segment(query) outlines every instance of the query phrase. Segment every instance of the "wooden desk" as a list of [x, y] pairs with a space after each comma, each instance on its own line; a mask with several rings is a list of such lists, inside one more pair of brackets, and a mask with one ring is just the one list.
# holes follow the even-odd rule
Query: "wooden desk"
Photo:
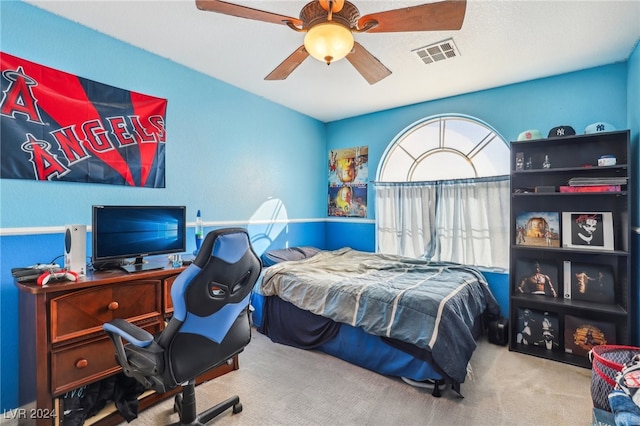
[[[53, 282], [41, 287], [34, 283], [15, 283], [19, 290], [19, 402], [21, 407], [29, 406], [35, 400], [36, 406], [24, 414], [38, 425], [62, 424], [60, 399], [65, 393], [115, 374], [122, 370], [115, 360], [115, 350], [112, 343], [102, 329], [102, 324], [116, 318], [124, 318], [154, 334], [162, 330], [173, 311], [170, 296], [170, 289], [176, 276], [185, 268], [168, 269], [129, 274], [119, 271], [91, 272], [77, 282]], [[237, 356], [230, 363], [211, 370], [197, 379], [198, 384], [239, 368]], [[154, 393], [141, 399], [139, 407], [142, 410], [178, 392], [181, 387], [163, 394]], [[116, 412], [98, 423], [102, 425], [114, 425], [125, 420]]]

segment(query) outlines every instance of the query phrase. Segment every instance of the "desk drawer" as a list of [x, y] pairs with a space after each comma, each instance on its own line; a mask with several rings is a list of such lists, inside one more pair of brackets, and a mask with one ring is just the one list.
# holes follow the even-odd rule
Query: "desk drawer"
[[[52, 352], [51, 357], [51, 380], [52, 394], [57, 395], [105, 378], [121, 369], [115, 358], [115, 347], [106, 334], [104, 338], [88, 343], [83, 343]], [[146, 325], [142, 328], [153, 334], [159, 332], [161, 328], [160, 323]]]
[[65, 294], [51, 300], [51, 342], [55, 343], [90, 335], [94, 333], [101, 333], [103, 324], [115, 318], [123, 318], [132, 321], [145, 320], [154, 317], [161, 318], [161, 280], [141, 280], [134, 282], [102, 286]]

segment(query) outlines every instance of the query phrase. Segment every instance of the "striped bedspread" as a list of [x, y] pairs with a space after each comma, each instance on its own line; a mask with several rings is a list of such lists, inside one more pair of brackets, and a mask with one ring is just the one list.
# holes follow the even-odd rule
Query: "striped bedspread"
[[368, 333], [398, 339], [431, 351], [434, 361], [449, 377], [460, 383], [464, 382], [468, 363], [477, 345], [472, 332], [474, 320], [486, 310], [498, 315], [499, 307], [482, 274], [476, 268], [452, 263], [435, 263], [420, 259], [413, 259], [396, 256], [364, 252], [344, 248], [336, 251], [324, 251], [306, 260], [279, 263], [266, 269], [259, 289], [266, 296], [276, 295], [300, 308], [339, 322], [362, 328]]

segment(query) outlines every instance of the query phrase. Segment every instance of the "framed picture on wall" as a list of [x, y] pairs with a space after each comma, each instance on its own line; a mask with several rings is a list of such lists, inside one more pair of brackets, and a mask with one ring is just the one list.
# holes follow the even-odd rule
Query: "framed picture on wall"
[[558, 212], [521, 212], [516, 217], [516, 238], [515, 245], [547, 247], [560, 247], [560, 216]]
[[565, 347], [565, 352], [587, 357], [589, 352], [595, 345], [616, 344], [615, 324], [602, 321], [596, 321], [568, 315], [564, 317], [565, 323], [565, 331], [564, 335]]
[[606, 265], [590, 263], [581, 263], [565, 261], [563, 270], [564, 278], [564, 297], [568, 299], [581, 300], [593, 302], [615, 304], [615, 286], [613, 269], [610, 265]]
[[558, 266], [555, 262], [543, 261], [539, 261], [535, 259], [522, 258], [515, 261], [516, 266], [515, 271], [516, 276], [514, 294], [524, 294], [541, 295], [555, 297], [559, 297], [558, 270]]
[[562, 212], [562, 243], [563, 247], [597, 250], [614, 250], [613, 221], [611, 212]]

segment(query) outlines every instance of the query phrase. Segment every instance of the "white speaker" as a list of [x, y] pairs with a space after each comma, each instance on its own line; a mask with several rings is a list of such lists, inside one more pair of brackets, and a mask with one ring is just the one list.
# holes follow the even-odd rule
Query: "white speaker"
[[82, 275], [86, 275], [86, 267], [87, 263], [86, 254], [86, 239], [87, 225], [67, 225], [65, 228], [64, 253], [64, 268], [68, 270]]

